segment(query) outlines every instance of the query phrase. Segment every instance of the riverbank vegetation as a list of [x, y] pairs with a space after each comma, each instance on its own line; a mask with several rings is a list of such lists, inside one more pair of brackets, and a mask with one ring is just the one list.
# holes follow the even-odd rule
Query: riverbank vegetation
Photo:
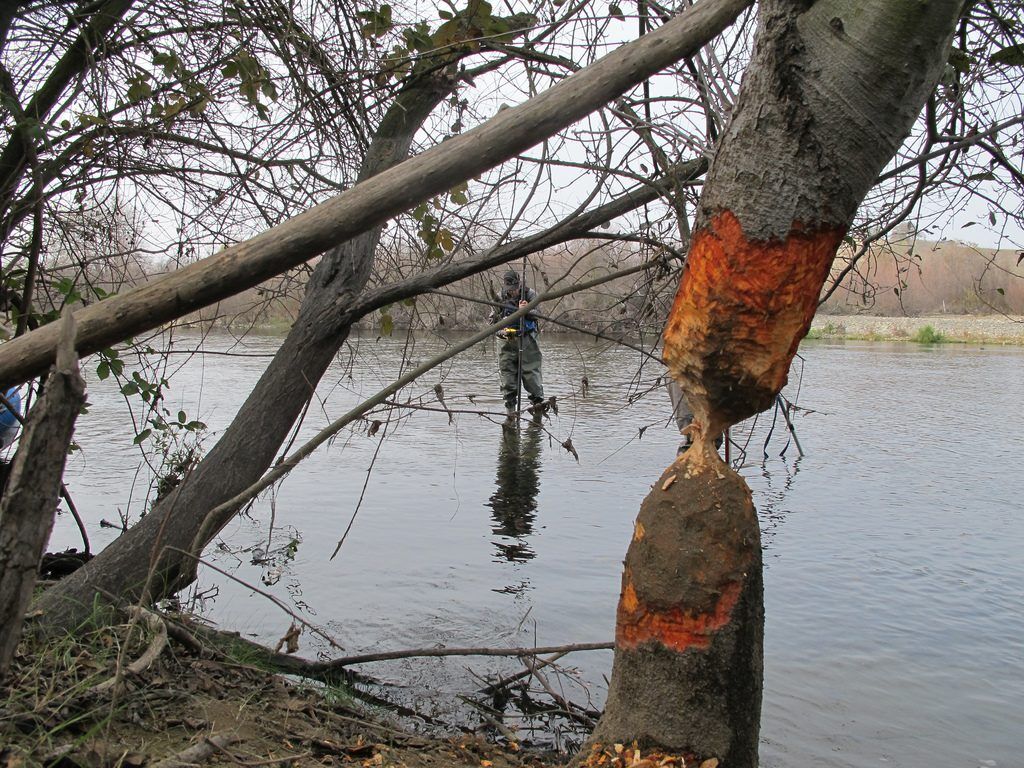
[[10, 768], [45, 766], [57, 768], [182, 768], [196, 765], [367, 766], [421, 768], [451, 766], [509, 768], [540, 765], [538, 753], [528, 753], [515, 741], [489, 741], [472, 732], [431, 738], [397, 726], [389, 712], [373, 710], [347, 691], [345, 683], [326, 685], [285, 679], [246, 651], [199, 642], [182, 623], [174, 622], [169, 638], [164, 619], [148, 613], [144, 621], [110, 625], [43, 643], [29, 639], [22, 644], [0, 693], [0, 765]]

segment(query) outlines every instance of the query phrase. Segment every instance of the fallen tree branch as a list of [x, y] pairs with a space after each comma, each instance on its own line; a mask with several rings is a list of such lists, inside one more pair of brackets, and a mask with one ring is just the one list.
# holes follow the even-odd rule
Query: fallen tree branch
[[614, 650], [614, 642], [596, 642], [529, 648], [525, 647], [513, 648], [428, 648], [371, 653], [349, 656], [322, 662], [309, 662], [310, 666], [320, 671], [367, 663], [391, 660], [427, 657], [473, 656], [493, 656], [530, 658], [541, 654], [596, 650]]
[[[347, 666], [382, 661], [413, 658], [467, 656], [496, 656], [529, 658], [544, 654], [557, 654], [549, 659], [538, 659], [538, 666], [543, 667], [571, 652], [614, 649], [614, 642], [577, 643], [558, 646], [506, 648], [467, 647], [461, 648], [432, 648], [401, 650], [347, 656], [325, 661], [313, 661], [291, 654], [278, 653], [265, 646], [234, 633], [207, 627], [196, 627], [195, 632], [215, 642], [239, 643], [258, 654], [260, 662], [274, 667], [281, 672], [316, 678], [330, 672], [338, 672]], [[191, 634], [185, 633], [195, 641]]]
[[259, 768], [270, 765], [286, 765], [311, 756], [312, 752], [308, 751], [303, 753], [259, 760], [247, 761], [238, 757], [225, 747], [218, 747], [217, 750], [226, 756], [233, 763], [244, 768]]
[[[534, 672], [533, 668], [527, 667], [526, 669], [512, 675], [499, 679], [494, 682], [487, 685], [478, 691], [481, 695], [492, 695], [522, 679], [531, 676]], [[561, 651], [552, 655], [545, 659], [536, 659], [536, 670], [553, 664], [566, 655], [569, 651]]]
[[318, 627], [305, 619], [287, 606], [281, 599], [266, 591], [261, 589], [250, 583], [243, 580], [197, 555], [175, 547], [169, 546], [165, 548], [177, 552], [193, 559], [197, 566], [201, 564], [234, 581], [239, 584], [268, 599], [292, 618], [296, 622], [304, 626], [327, 642], [332, 647], [343, 651], [343, 647], [338, 641]]
[[563, 709], [565, 716], [591, 730], [595, 727], [596, 723], [592, 718], [581, 712], [579, 708], [566, 699], [554, 689], [540, 669], [539, 665], [535, 664], [532, 658], [523, 658], [523, 662], [533, 677], [538, 680], [550, 697]]

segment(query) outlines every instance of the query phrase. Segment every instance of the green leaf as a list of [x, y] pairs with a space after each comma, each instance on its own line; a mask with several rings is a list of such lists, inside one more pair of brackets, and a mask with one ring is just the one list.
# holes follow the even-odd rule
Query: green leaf
[[133, 441], [134, 444], [138, 444], [142, 442], [149, 437], [152, 433], [151, 429], [148, 428], [143, 430], [137, 434]]
[[132, 382], [129, 382], [121, 387], [121, 393], [126, 396], [131, 396], [139, 393], [139, 389], [136, 383]]
[[451, 232], [445, 228], [438, 231], [437, 242], [444, 251], [450, 253], [454, 248], [454, 240]]
[[385, 336], [391, 336], [393, 331], [394, 325], [393, 317], [388, 313], [381, 313], [381, 334]]
[[391, 7], [387, 4], [383, 4], [376, 10], [358, 12], [357, 16], [366, 21], [360, 30], [360, 34], [367, 39], [371, 39], [383, 36], [393, 28], [392, 15]]
[[617, 3], [611, 3], [609, 6], [609, 12], [612, 17], [621, 21], [625, 21], [625, 16], [620, 7]]
[[130, 102], [137, 102], [152, 96], [152, 88], [148, 81], [149, 79], [149, 73], [130, 78], [129, 82], [131, 83], [127, 95]]
[[187, 417], [186, 411], [180, 409], [177, 415], [177, 420], [179, 424], [185, 424]]
[[1020, 44], [1015, 44], [1002, 49], [996, 52], [989, 57], [992, 64], [1007, 66], [1024, 66], [1024, 45]]
[[1001, 295], [1005, 295], [1005, 292], [1003, 288], [998, 288], [998, 287], [995, 289], [997, 293]]
[[967, 178], [968, 181], [995, 180], [996, 177], [994, 173], [990, 171], [986, 172], [982, 172], [970, 175]]
[[974, 59], [966, 52], [960, 49], [955, 48], [950, 51], [948, 62], [954, 69], [962, 74], [968, 74]]
[[443, 20], [450, 20], [454, 18], [454, 14], [446, 10], [440, 9], [438, 13], [439, 18]]
[[505, 19], [501, 17], [493, 17], [493, 16], [483, 21], [482, 28], [483, 33], [500, 41], [508, 41], [507, 33], [512, 29], [510, 23]]
[[177, 67], [178, 61], [176, 54], [172, 51], [167, 53], [155, 52], [153, 56], [153, 60], [154, 64], [163, 68], [164, 74], [168, 77], [173, 76]]
[[995, 226], [996, 224], [996, 216], [994, 212], [989, 212], [989, 213], [988, 217], [991, 225]]
[[101, 361], [97, 367], [96, 371], [97, 375], [100, 380], [104, 380], [108, 378], [110, 374], [110, 367], [108, 361]]
[[467, 193], [468, 189], [468, 185], [465, 181], [449, 190], [449, 196], [452, 202], [456, 203], [458, 205], [464, 205], [468, 203], [469, 199]]

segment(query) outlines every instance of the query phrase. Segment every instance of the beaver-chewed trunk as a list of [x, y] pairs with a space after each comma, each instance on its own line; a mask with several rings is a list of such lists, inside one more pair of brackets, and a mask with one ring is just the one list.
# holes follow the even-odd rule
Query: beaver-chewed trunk
[[630, 766], [638, 756], [615, 757], [632, 744], [702, 760], [717, 758], [724, 768], [756, 767], [761, 688], [763, 609], [758, 525], [749, 494], [742, 480], [718, 459], [713, 442], [724, 429], [770, 406], [786, 381], [790, 363], [810, 323], [832, 259], [868, 189], [904, 139], [948, 60], [949, 44], [965, 0], [895, 3], [890, 0], [760, 0], [754, 50], [727, 128], [715, 151], [694, 220], [686, 268], [664, 334], [664, 361], [693, 409], [692, 446], [664, 475], [643, 504], [626, 562], [618, 614], [616, 654], [606, 712], [577, 763]]
[[713, 453], [694, 448], [668, 468], [643, 502], [625, 563], [617, 615], [616, 652], [606, 712], [592, 738], [590, 750], [582, 758], [598, 763], [603, 752], [617, 743], [683, 756], [687, 765], [715, 757], [725, 766], [756, 766], [762, 662], [763, 609], [759, 526], [750, 493], [743, 480]]

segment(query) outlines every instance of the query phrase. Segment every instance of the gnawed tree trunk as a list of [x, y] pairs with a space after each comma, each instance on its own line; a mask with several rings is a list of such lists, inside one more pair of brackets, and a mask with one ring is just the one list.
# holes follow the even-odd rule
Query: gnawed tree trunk
[[0, 505], [0, 679], [6, 674], [22, 632], [23, 617], [31, 599], [41, 557], [53, 525], [67, 452], [76, 419], [85, 401], [85, 384], [79, 373], [77, 357], [74, 351], [74, 325], [70, 314], [66, 314], [62, 323], [64, 334], [55, 369], [47, 380], [46, 391], [29, 415]]
[[745, 483], [719, 459], [713, 440], [727, 427], [768, 407], [785, 382], [791, 360], [813, 317], [817, 298], [836, 250], [865, 194], [907, 134], [943, 68], [961, 1], [909, 3], [886, 0], [820, 0], [816, 3], [766, 0], [761, 5], [755, 49], [730, 126], [717, 150], [701, 201], [685, 272], [665, 332], [665, 359], [695, 412], [695, 445], [669, 468], [644, 502], [627, 556], [617, 617], [616, 652], [606, 711], [579, 762], [592, 761], [608, 744], [623, 743], [686, 756], [688, 765], [716, 757], [727, 768], [757, 766], [761, 691], [763, 602], [759, 528]]

